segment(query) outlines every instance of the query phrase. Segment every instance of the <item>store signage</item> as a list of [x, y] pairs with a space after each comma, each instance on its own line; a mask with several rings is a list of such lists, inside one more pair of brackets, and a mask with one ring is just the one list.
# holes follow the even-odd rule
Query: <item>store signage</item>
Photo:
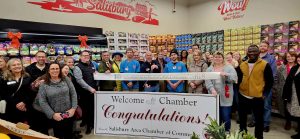
[[40, 5], [42, 9], [59, 12], [72, 13], [89, 13], [107, 17], [114, 19], [125, 21], [131, 21], [133, 22], [153, 25], [159, 25], [159, 20], [154, 18], [158, 15], [154, 12], [155, 6], [148, 1], [123, 0], [46, 0], [48, 1], [43, 0], [39, 0], [35, 1], [31, 0], [28, 3], [36, 5]]
[[141, 81], [150, 80], [211, 80], [220, 79], [221, 77], [219, 72], [197, 72], [177, 73], [125, 73], [127, 74], [121, 73], [109, 73], [111, 74], [104, 73], [100, 73], [96, 72], [95, 74], [94, 72], [94, 79], [97, 80], [143, 80]]
[[128, 93], [120, 92], [96, 92], [95, 111], [96, 114], [95, 119], [95, 134], [98, 135], [131, 136], [136, 136], [160, 138], [174, 138], [189, 139], [194, 131], [202, 139], [207, 138], [204, 129], [210, 122], [208, 117], [219, 120], [219, 97], [214, 96], [207, 94], [188, 94], [176, 93], [132, 92]]
[[218, 7], [218, 11], [219, 10], [221, 15], [222, 15], [224, 20], [229, 20], [243, 18], [245, 14], [245, 11], [247, 7], [249, 0], [242, 0], [238, 1], [228, 0], [227, 1], [223, 1]]

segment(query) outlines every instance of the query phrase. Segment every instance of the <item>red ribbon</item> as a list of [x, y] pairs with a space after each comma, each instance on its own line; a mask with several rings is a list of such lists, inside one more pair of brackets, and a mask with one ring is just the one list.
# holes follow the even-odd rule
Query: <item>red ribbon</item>
[[79, 35], [78, 38], [79, 41], [81, 41], [81, 43], [80, 47], [83, 48], [88, 48], [88, 46], [86, 42], [87, 42], [88, 38], [85, 34], [84, 36]]
[[7, 35], [8, 38], [12, 40], [11, 43], [11, 47], [16, 48], [14, 49], [19, 49], [20, 45], [19, 39], [23, 38], [22, 37], [22, 34], [19, 32], [14, 34], [13, 32], [8, 32]]

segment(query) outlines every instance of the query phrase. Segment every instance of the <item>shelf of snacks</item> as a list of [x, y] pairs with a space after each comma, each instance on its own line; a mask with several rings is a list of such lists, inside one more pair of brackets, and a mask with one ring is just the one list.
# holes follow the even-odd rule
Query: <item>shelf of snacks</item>
[[203, 33], [194, 34], [192, 40], [192, 45], [195, 44], [200, 44], [200, 50], [203, 52], [207, 52], [214, 53], [216, 51], [224, 51], [224, 31], [222, 30], [223, 31], [219, 31]]
[[169, 52], [174, 48], [175, 42], [175, 35], [167, 34], [169, 35], [163, 35], [149, 36], [149, 50], [153, 53], [156, 58], [157, 54], [158, 53], [166, 49], [167, 49], [168, 53]]
[[[23, 60], [24, 66], [28, 66], [32, 63], [36, 62], [36, 60], [34, 56], [38, 51], [44, 51], [47, 55], [48, 62], [54, 62], [58, 57], [62, 59], [67, 56], [71, 56], [73, 57], [75, 61], [79, 61], [79, 55], [80, 51], [84, 50], [87, 48], [80, 48], [80, 45], [73, 45], [59, 44], [55, 44], [47, 43], [49, 44], [31, 43], [21, 43], [20, 47], [19, 49], [10, 47], [10, 42], [0, 42], [0, 55], [2, 56], [15, 57], [19, 57]], [[101, 51], [103, 51], [107, 50], [107, 46], [105, 45], [90, 45], [87, 49], [92, 52], [92, 60], [97, 61], [101, 60], [100, 55]]]
[[193, 35], [191, 34], [183, 34], [181, 35], [176, 35], [175, 40], [175, 46], [178, 51], [187, 50], [191, 48], [193, 44], [193, 40], [191, 39], [193, 39]]
[[229, 29], [224, 31], [224, 51], [225, 55], [226, 53], [238, 51], [242, 56], [246, 55], [246, 50], [249, 45], [254, 44], [259, 44], [260, 42], [261, 34], [261, 30], [260, 26], [250, 26], [248, 27], [244, 27], [236, 29]]

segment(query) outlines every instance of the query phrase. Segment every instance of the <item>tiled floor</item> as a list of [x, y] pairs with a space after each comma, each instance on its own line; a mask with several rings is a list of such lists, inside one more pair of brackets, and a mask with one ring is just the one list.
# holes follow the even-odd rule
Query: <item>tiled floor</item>
[[[288, 131], [284, 130], [284, 126], [285, 122], [283, 119], [276, 117], [272, 117], [272, 123], [270, 128], [270, 132], [266, 133], [264, 133], [264, 138], [267, 139], [290, 139], [290, 136], [294, 134], [296, 134], [295, 129], [297, 125], [296, 123], [293, 123], [293, 127], [292, 129]], [[89, 135], [85, 135], [83, 131], [82, 134], [84, 135], [83, 139], [139, 139], [136, 137], [113, 137], [101, 136]], [[234, 121], [236, 120], [232, 120], [232, 131], [234, 131], [238, 129], [238, 124]], [[247, 129], [251, 132], [250, 133], [254, 134], [254, 128], [249, 128]]]

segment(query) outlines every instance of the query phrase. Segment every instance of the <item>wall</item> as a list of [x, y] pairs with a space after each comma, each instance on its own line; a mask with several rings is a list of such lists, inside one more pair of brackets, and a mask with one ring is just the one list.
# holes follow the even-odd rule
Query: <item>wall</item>
[[[172, 13], [173, 5], [173, 0], [151, 0], [151, 2], [155, 7], [154, 12], [158, 14], [159, 26], [136, 23], [129, 21], [123, 21], [117, 20], [102, 16], [94, 14], [84, 13], [86, 14], [66, 13], [45, 10], [40, 8], [40, 6], [26, 3], [29, 1], [36, 1], [41, 2], [41, 0], [1, 0], [0, 9], [0, 18], [20, 20], [41, 22], [62, 24], [83, 26], [92, 27], [99, 27], [104, 29], [104, 31], [109, 30], [116, 31], [135, 32], [139, 33], [160, 34], [174, 33], [177, 34], [185, 33], [188, 29], [187, 23], [188, 21], [188, 13], [187, 6], [183, 4], [176, 5], [177, 12], [174, 14]], [[47, 0], [50, 1], [56, 1], [54, 0]]]
[[[226, 21], [223, 20], [223, 15], [222, 17], [219, 10], [217, 9], [221, 2], [220, 0], [204, 0], [196, 4], [189, 6], [188, 13], [190, 17], [189, 24], [189, 30], [186, 32], [194, 33], [214, 31], [222, 29], [227, 29], [234, 28], [251, 26], [256, 25], [271, 24], [296, 20], [300, 20], [300, 10], [299, 6], [300, 4], [300, 0], [249, 0], [248, 6], [246, 10], [243, 18]], [[232, 0], [235, 1], [241, 1], [239, 0]]]

